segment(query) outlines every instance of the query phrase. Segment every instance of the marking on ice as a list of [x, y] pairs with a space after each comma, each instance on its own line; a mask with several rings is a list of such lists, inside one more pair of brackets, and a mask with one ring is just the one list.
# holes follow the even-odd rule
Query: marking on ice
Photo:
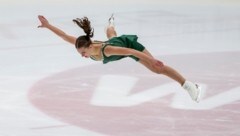
[[202, 99], [199, 103], [193, 102], [187, 92], [183, 89], [175, 82], [162, 85], [140, 92], [132, 94], [130, 92], [135, 85], [138, 80], [138, 78], [130, 76], [112, 75], [106, 75], [101, 77], [97, 86], [91, 99], [91, 104], [96, 106], [119, 107], [128, 107], [137, 105], [172, 94], [174, 94], [170, 107], [177, 109], [194, 110], [206, 110], [211, 109], [225, 105], [231, 103], [235, 101], [240, 100], [240, 87], [232, 89], [228, 91], [223, 92], [214, 96], [209, 97], [205, 99], [204, 98], [205, 93], [207, 89], [207, 85], [203, 84], [199, 84], [202, 88]]
[[147, 102], [173, 93], [180, 94], [175, 92], [179, 91], [177, 88], [178, 87], [179, 89], [179, 85], [175, 83], [171, 83], [155, 87], [138, 93], [130, 94], [130, 92], [132, 88], [136, 83], [138, 79], [135, 77], [129, 76], [109, 75], [105, 75], [107, 76], [102, 76], [99, 82], [91, 100], [91, 105], [102, 106], [123, 107], [138, 105], [142, 103]]

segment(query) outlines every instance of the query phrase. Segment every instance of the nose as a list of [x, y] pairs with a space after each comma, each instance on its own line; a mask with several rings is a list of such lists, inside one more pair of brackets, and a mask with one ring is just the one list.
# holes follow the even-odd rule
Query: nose
[[88, 58], [89, 57], [85, 54], [82, 54], [82, 57]]
[[85, 57], [85, 53], [80, 54], [83, 56], [81, 57]]

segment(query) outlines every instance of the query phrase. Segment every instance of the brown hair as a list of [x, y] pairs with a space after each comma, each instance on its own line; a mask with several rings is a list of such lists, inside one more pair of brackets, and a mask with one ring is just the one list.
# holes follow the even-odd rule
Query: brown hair
[[87, 35], [79, 36], [77, 39], [75, 43], [75, 47], [78, 48], [84, 47], [85, 48], [89, 47], [92, 42], [91, 43], [91, 39], [94, 35], [94, 30], [91, 26], [91, 24], [87, 17], [84, 17], [80, 19], [79, 18], [73, 19], [73, 22], [77, 24], [79, 27], [83, 29], [86, 34]]

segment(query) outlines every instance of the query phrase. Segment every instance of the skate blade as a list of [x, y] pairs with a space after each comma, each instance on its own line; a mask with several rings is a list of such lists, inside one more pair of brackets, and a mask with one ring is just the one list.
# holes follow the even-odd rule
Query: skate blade
[[201, 98], [202, 90], [202, 89], [198, 84], [197, 87], [199, 90], [198, 95], [196, 99], [196, 101], [198, 104]]

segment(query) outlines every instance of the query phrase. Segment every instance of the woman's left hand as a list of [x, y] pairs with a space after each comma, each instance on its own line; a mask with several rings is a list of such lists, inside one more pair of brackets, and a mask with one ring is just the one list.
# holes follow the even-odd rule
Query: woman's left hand
[[39, 15], [38, 18], [41, 24], [37, 27], [39, 28], [43, 28], [48, 26], [49, 24], [48, 20], [43, 16], [41, 15]]

